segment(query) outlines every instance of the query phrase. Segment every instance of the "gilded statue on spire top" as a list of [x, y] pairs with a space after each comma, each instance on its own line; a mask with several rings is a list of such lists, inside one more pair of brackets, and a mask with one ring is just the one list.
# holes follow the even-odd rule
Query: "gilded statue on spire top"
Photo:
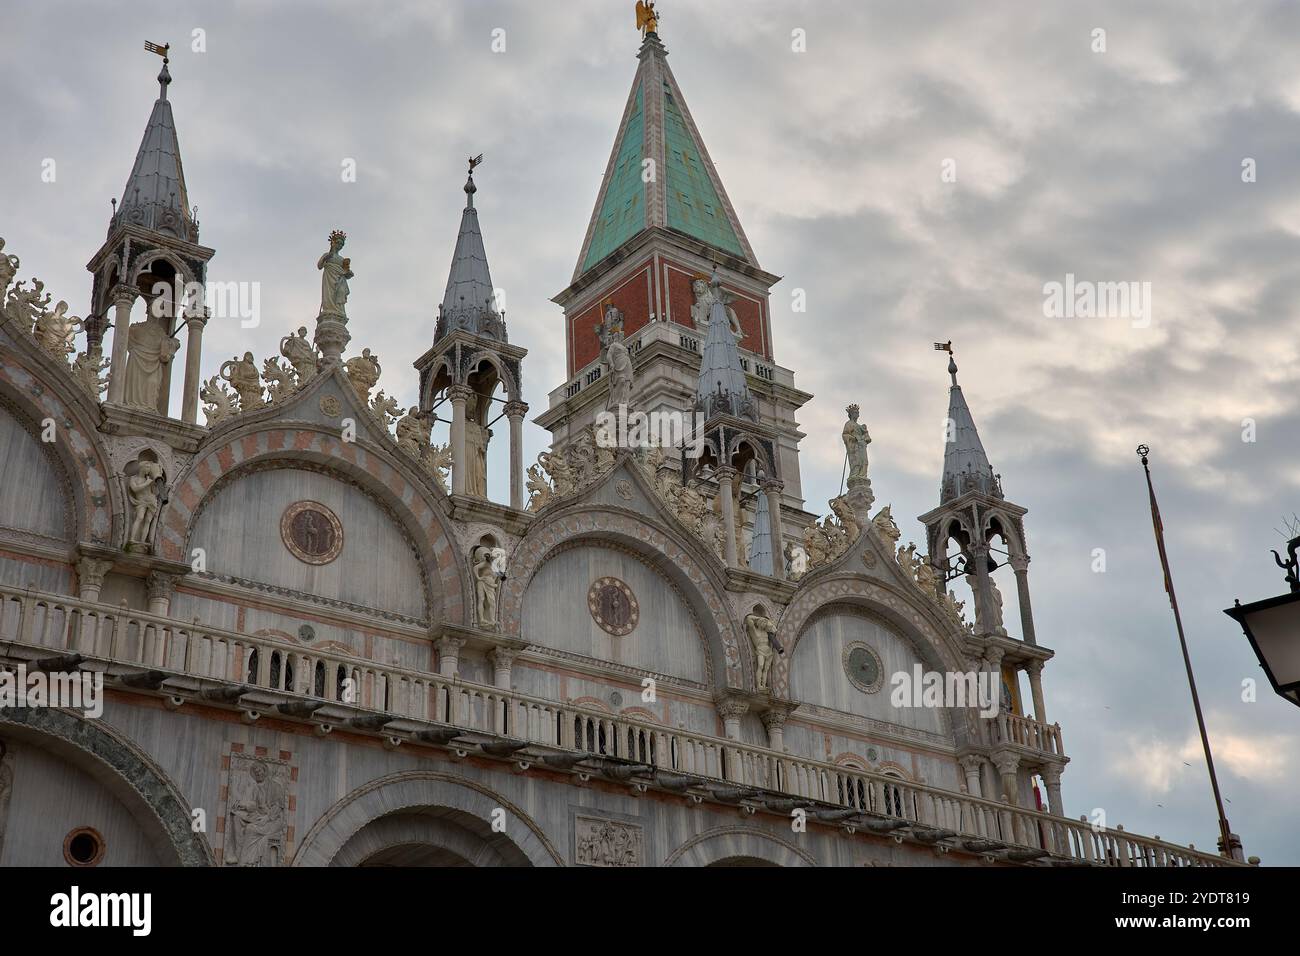
[[653, 0], [649, 3], [644, 0], [637, 0], [636, 6], [637, 28], [641, 31], [643, 36], [650, 34], [657, 34], [658, 17]]

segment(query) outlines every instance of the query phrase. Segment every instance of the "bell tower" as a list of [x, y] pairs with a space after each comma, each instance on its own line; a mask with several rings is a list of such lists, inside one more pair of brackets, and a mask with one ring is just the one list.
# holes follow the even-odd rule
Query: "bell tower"
[[633, 361], [631, 403], [639, 412], [690, 414], [696, 407], [712, 316], [719, 311], [733, 340], [727, 373], [743, 381], [753, 415], [749, 427], [763, 430], [772, 449], [764, 478], [784, 483], [779, 497], [787, 515], [801, 526], [814, 518], [803, 511], [797, 446], [803, 437], [795, 415], [812, 395], [795, 387], [793, 372], [776, 363], [771, 336], [770, 289], [781, 278], [761, 268], [666, 58], [669, 54], [658, 34], [658, 18], [652, 13], [637, 20], [644, 32], [635, 75], [569, 286], [552, 300], [563, 307], [568, 379], [549, 394], [549, 408], [535, 419], [552, 433], [554, 446], [562, 447], [586, 429], [606, 406], [610, 372], [602, 366], [599, 327], [609, 306], [623, 313], [625, 343]]
[[[162, 57], [158, 94], [120, 201], [115, 200], [105, 242], [86, 266], [93, 276], [92, 300], [86, 327], [90, 347], [99, 346], [107, 328], [113, 328], [107, 404], [165, 417], [169, 415], [169, 396], [178, 335], [183, 325], [187, 336], [181, 420], [191, 425], [197, 422], [202, 334], [209, 316], [204, 304], [207, 266], [215, 251], [200, 244], [196, 210], [190, 206], [168, 89], [173, 80], [169, 71], [169, 45], [145, 44], [146, 50]], [[145, 305], [132, 325], [132, 311], [137, 301]]]

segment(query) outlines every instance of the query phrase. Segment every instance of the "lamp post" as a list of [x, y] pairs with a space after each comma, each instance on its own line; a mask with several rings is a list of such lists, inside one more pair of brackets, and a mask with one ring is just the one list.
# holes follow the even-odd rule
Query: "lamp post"
[[1239, 623], [1277, 695], [1300, 707], [1300, 578], [1297, 551], [1300, 547], [1300, 536], [1291, 538], [1287, 546], [1288, 559], [1285, 563], [1277, 553], [1273, 552], [1277, 564], [1285, 570], [1290, 593], [1244, 605], [1238, 600], [1224, 612]]

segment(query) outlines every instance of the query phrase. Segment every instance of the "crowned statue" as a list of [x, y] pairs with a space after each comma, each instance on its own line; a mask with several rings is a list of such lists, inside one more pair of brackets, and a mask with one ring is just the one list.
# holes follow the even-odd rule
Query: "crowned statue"
[[349, 293], [348, 279], [353, 277], [350, 264], [350, 259], [342, 257], [340, 253], [347, 239], [346, 234], [340, 230], [334, 230], [329, 237], [329, 250], [318, 259], [317, 268], [322, 271], [322, 288], [320, 314], [338, 316], [346, 320], [346, 305]]

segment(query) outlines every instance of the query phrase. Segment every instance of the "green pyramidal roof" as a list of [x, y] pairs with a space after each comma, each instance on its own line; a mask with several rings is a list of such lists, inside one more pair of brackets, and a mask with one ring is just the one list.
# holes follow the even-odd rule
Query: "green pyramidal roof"
[[575, 273], [575, 279], [648, 227], [659, 226], [678, 230], [756, 266], [758, 265], [666, 60], [666, 51], [656, 35], [650, 33], [641, 47], [638, 67]]

